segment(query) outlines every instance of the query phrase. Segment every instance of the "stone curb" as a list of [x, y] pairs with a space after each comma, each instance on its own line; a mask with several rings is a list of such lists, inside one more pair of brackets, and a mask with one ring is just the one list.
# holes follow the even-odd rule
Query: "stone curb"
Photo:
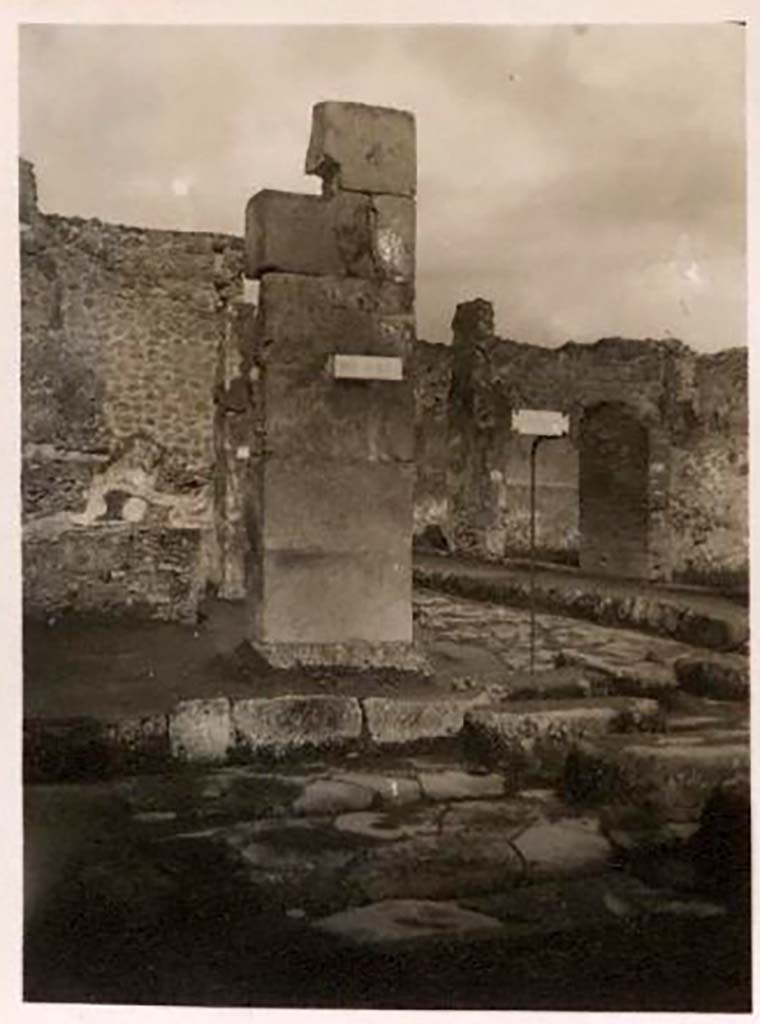
[[123, 718], [109, 723], [89, 716], [66, 719], [33, 718], [24, 721], [24, 776], [29, 782], [83, 778], [96, 778], [158, 770], [172, 763], [213, 764], [244, 762], [260, 758], [276, 760], [318, 751], [369, 748], [401, 748], [455, 740], [461, 732], [465, 713], [474, 706], [470, 700], [411, 701], [319, 695], [290, 695], [270, 698], [230, 699], [224, 696], [179, 701], [169, 713]]
[[618, 733], [663, 731], [664, 719], [658, 702], [647, 698], [612, 697], [567, 700], [554, 707], [548, 701], [528, 701], [498, 709], [488, 708], [472, 710], [466, 714], [463, 737], [465, 748], [472, 759], [491, 766], [499, 765], [508, 770], [513, 780], [523, 779], [529, 773], [555, 779], [561, 777], [568, 754], [584, 739]]
[[677, 659], [674, 664], [675, 675], [681, 688], [687, 692], [697, 695], [719, 700], [747, 702], [750, 697], [750, 684], [749, 659], [735, 654], [717, 654], [709, 657], [695, 657], [687, 656]]
[[710, 742], [708, 737], [695, 737], [693, 742], [681, 743], [681, 737], [630, 737], [630, 742], [620, 744], [613, 737], [599, 737], [579, 742], [565, 762], [563, 788], [566, 798], [585, 805], [608, 804], [646, 807], [671, 821], [684, 822], [698, 821], [708, 799], [720, 787], [748, 779], [750, 763], [749, 743], [736, 740]]
[[[598, 593], [591, 589], [583, 589], [576, 583], [573, 587], [543, 586], [537, 581], [535, 589], [535, 606], [540, 611], [586, 620], [604, 626], [629, 628], [679, 641], [690, 645], [719, 651], [731, 649], [747, 641], [749, 626], [739, 628], [737, 624], [726, 619], [697, 612], [663, 596], [654, 599], [641, 594], [623, 595]], [[465, 598], [524, 608], [529, 607], [531, 596], [529, 581], [520, 577], [489, 579], [453, 569], [414, 565], [413, 578], [415, 585], [457, 595]]]

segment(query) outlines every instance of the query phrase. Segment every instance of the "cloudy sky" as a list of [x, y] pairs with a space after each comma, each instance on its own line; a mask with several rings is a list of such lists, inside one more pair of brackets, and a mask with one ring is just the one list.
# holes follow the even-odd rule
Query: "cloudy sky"
[[36, 163], [42, 209], [136, 225], [242, 233], [243, 209], [249, 196], [263, 187], [318, 192], [320, 182], [302, 175], [313, 103], [325, 99], [354, 100], [412, 109], [418, 124], [418, 335], [447, 343], [455, 303], [478, 296], [494, 301], [499, 334], [549, 346], [612, 335], [678, 337], [704, 352], [746, 343], [744, 112], [744, 29], [731, 24], [675, 26], [169, 27], [23, 26], [20, 38], [21, 152]]

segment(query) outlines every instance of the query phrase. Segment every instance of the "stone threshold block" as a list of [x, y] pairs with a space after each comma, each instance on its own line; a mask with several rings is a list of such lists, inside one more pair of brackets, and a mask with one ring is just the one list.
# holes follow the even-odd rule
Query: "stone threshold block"
[[315, 105], [312, 112], [312, 127], [305, 165], [306, 173], [321, 176], [326, 191], [340, 190], [413, 196], [416, 190], [416, 129], [413, 115], [406, 111], [352, 102], [325, 101]]
[[245, 232], [246, 276], [257, 279], [269, 272], [343, 276], [409, 282], [414, 281], [415, 261], [415, 205], [414, 200], [392, 195], [366, 195], [359, 193], [341, 193], [328, 197], [269, 190], [264, 190], [254, 195], [247, 205]]

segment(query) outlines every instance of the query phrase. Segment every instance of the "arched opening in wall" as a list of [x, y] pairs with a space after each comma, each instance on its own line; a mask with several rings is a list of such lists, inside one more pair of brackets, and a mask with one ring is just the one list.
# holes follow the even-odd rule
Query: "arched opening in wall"
[[649, 577], [649, 472], [650, 450], [649, 431], [624, 404], [604, 403], [586, 410], [581, 418], [579, 444], [580, 562], [582, 570], [608, 575], [641, 578]]

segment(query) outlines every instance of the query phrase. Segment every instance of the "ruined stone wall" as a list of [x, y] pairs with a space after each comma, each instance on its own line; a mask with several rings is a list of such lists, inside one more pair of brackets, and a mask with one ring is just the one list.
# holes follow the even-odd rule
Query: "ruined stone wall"
[[417, 340], [412, 347], [407, 363], [409, 375], [413, 383], [415, 412], [415, 443], [416, 477], [414, 495], [414, 528], [417, 535], [422, 534], [428, 526], [445, 527], [448, 513], [447, 471], [448, 461], [448, 428], [449, 394], [451, 386], [451, 347]]
[[[570, 414], [570, 437], [543, 443], [537, 457], [537, 548], [545, 558], [577, 561], [582, 523], [586, 519], [585, 568], [655, 578], [679, 577], [711, 583], [723, 572], [747, 572], [747, 369], [744, 349], [701, 357], [678, 341], [609, 338], [590, 345], [570, 343], [553, 350], [496, 337], [491, 304], [479, 299], [459, 306], [453, 324], [454, 340], [447, 360], [439, 357], [440, 373], [429, 375], [427, 352], [414, 360], [424, 370], [417, 376], [418, 530], [430, 521], [430, 478], [440, 479], [441, 398], [449, 371], [447, 508], [436, 500], [435, 521], [443, 524], [455, 549], [493, 558], [527, 553], [529, 538], [529, 458], [531, 438], [516, 435], [511, 429], [511, 411], [523, 407], [561, 410]], [[606, 474], [596, 481], [593, 469], [606, 459]], [[610, 550], [619, 552], [618, 565], [604, 565]], [[638, 531], [642, 534], [637, 554], [629, 542]], [[646, 537], [642, 531], [642, 500], [647, 514]]]
[[232, 328], [241, 294], [242, 242], [227, 236], [147, 230], [39, 212], [32, 168], [24, 163], [21, 168], [22, 470], [25, 602], [28, 612], [53, 612], [65, 607], [83, 611], [133, 611], [165, 618], [192, 618], [205, 583], [219, 574], [213, 527], [213, 384], [219, 350]]
[[687, 580], [730, 583], [748, 574], [748, 486], [749, 458], [748, 443], [749, 423], [747, 353], [745, 349], [732, 349], [699, 357], [695, 360], [694, 375], [695, 404], [691, 416], [674, 438], [671, 478], [672, 541], [675, 561], [681, 575]]

